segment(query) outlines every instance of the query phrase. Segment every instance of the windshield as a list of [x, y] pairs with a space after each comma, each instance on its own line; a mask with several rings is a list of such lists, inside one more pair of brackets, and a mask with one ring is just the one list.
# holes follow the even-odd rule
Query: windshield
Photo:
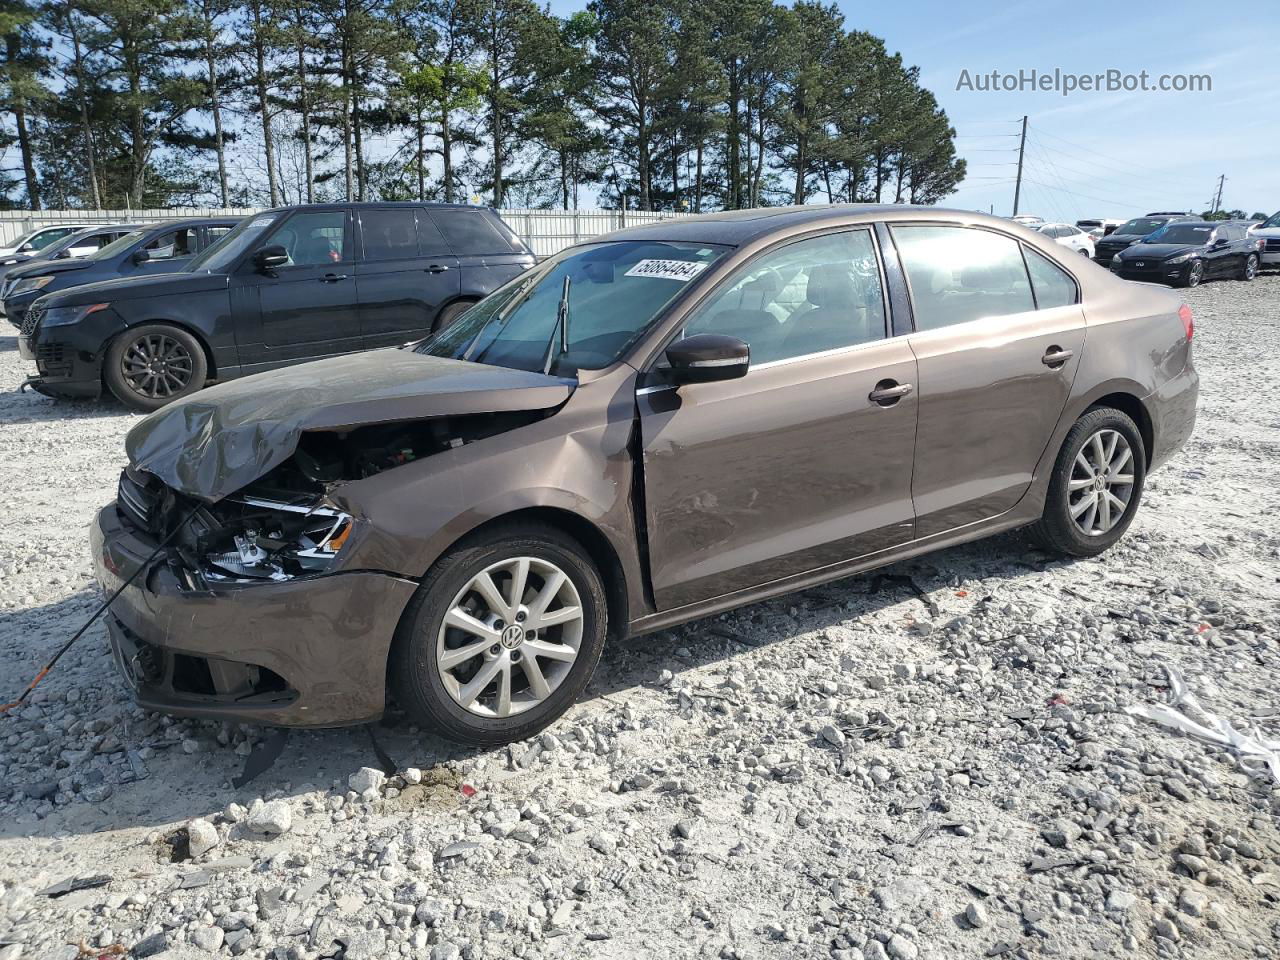
[[195, 257], [187, 267], [187, 272], [202, 271], [214, 273], [227, 270], [249, 249], [255, 246], [265, 233], [277, 220], [278, 214], [250, 216], [242, 220], [231, 230]]
[[1146, 235], [1159, 228], [1169, 221], [1161, 219], [1138, 218], [1127, 221], [1113, 232], [1119, 235]]
[[1169, 225], [1147, 236], [1142, 242], [1149, 243], [1186, 244], [1202, 245], [1207, 243], [1214, 229], [1211, 225], [1178, 223]]
[[109, 258], [125, 250], [144, 236], [144, 231], [133, 231], [120, 237], [89, 255], [84, 259], [91, 260], [100, 260]]
[[[456, 323], [413, 347], [419, 353], [533, 371], [570, 374], [578, 369], [598, 369], [615, 363], [687, 284], [724, 255], [729, 248], [711, 244], [635, 240], [606, 242], [567, 250], [496, 291], [467, 312]], [[561, 355], [558, 315], [566, 277], [569, 281], [567, 351]]]
[[1260, 226], [1268, 228], [1273, 228], [1280, 227], [1280, 212], [1276, 212]]

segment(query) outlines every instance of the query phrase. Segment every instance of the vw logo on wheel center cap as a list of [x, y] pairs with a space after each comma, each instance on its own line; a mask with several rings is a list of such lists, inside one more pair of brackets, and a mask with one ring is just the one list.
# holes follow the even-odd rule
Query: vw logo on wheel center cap
[[518, 624], [511, 624], [504, 629], [500, 637], [500, 642], [505, 649], [514, 649], [522, 643], [524, 636], [524, 629]]

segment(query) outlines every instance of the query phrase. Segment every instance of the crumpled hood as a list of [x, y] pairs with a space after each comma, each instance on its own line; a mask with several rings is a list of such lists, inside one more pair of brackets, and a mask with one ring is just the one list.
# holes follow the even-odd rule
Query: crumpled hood
[[131, 464], [187, 495], [213, 503], [253, 482], [292, 455], [303, 431], [347, 429], [370, 424], [458, 415], [549, 409], [561, 405], [573, 391], [574, 381], [536, 373], [417, 354], [410, 350], [388, 349], [312, 362], [230, 381], [172, 403], [142, 420], [126, 436], [126, 450]]

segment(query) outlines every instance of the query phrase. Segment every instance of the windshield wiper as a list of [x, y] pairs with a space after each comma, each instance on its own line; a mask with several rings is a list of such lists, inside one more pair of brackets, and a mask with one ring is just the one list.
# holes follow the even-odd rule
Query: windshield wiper
[[568, 353], [569, 300], [571, 287], [571, 281], [570, 276], [566, 275], [563, 282], [561, 297], [557, 308], [556, 319], [547, 347], [542, 371], [544, 375], [549, 374], [553, 361], [553, 354], [557, 330], [560, 336], [560, 348], [559, 355], [555, 359]]
[[[537, 277], [531, 276], [513, 292], [509, 301], [502, 307], [478, 330], [460, 359], [469, 361], [478, 346], [484, 333], [496, 322], [498, 326], [498, 334], [504, 329], [517, 307], [524, 302], [525, 295], [529, 293]], [[490, 341], [476, 358], [476, 362], [482, 362], [484, 356], [496, 340], [496, 334], [494, 340]]]

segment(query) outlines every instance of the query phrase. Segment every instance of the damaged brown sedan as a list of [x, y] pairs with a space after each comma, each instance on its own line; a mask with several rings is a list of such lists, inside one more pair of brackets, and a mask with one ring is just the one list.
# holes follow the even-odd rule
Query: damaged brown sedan
[[1145, 476], [1187, 440], [1195, 420], [1191, 312], [1167, 291], [1123, 282], [1014, 224], [977, 214], [911, 207], [839, 206], [725, 213], [638, 227], [568, 249], [483, 300], [448, 329], [407, 347], [327, 360], [222, 384], [152, 414], [131, 432], [117, 500], [100, 512], [92, 534], [99, 581], [108, 592], [126, 585], [108, 614], [114, 652], [140, 703], [162, 711], [291, 726], [335, 726], [376, 720], [391, 694], [413, 718], [456, 740], [490, 744], [526, 738], [564, 713], [587, 685], [606, 641], [636, 635], [1012, 528], [1029, 526], [1039, 543], [1066, 555], [1094, 556], [1118, 540], [1135, 516]]

